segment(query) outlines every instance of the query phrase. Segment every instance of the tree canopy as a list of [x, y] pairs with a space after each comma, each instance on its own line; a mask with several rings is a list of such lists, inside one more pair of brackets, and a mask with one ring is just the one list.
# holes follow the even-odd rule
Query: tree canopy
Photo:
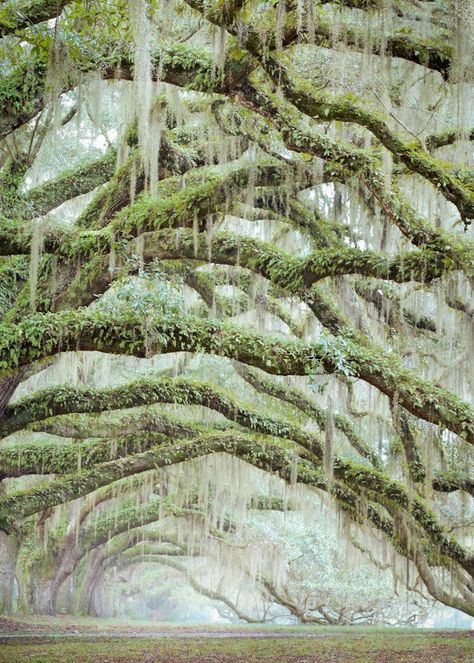
[[[1, 608], [54, 613], [59, 600], [71, 610], [106, 612], [111, 567], [134, 578], [149, 572], [155, 584], [172, 572], [233, 617], [254, 621], [275, 617], [275, 605], [302, 621], [332, 623], [393, 619], [400, 609], [385, 582], [387, 573], [409, 593], [414, 612], [436, 601], [474, 616], [473, 342], [474, 216], [474, 14], [470, 0], [246, 0], [8, 0], [0, 4], [0, 534]], [[349, 577], [336, 542], [343, 541], [354, 564], [368, 564], [384, 578], [365, 597], [366, 575]], [[67, 599], [71, 578], [79, 589]], [[335, 587], [342, 573], [347, 585]]]

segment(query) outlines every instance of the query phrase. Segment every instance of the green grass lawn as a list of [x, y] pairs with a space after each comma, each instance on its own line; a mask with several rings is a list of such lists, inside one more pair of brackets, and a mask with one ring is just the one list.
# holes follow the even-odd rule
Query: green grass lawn
[[474, 633], [466, 631], [440, 631], [396, 629], [333, 628], [237, 627], [230, 628], [184, 627], [164, 627], [160, 630], [155, 624], [156, 636], [143, 631], [141, 626], [134, 630], [140, 637], [129, 637], [131, 632], [112, 626], [110, 635], [104, 636], [96, 634], [79, 622], [74, 622], [74, 628], [87, 635], [65, 637], [63, 628], [56, 631], [49, 625], [50, 634], [45, 633], [35, 638], [16, 631], [18, 637], [10, 640], [0, 635], [0, 663], [28, 662], [33, 663], [125, 663], [129, 662], [152, 663], [251, 663], [255, 662], [290, 663], [342, 662], [365, 663], [472, 663], [474, 659]]

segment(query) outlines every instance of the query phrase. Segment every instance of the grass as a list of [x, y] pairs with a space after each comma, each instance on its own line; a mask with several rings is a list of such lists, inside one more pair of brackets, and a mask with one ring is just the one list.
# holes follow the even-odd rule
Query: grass
[[[259, 626], [211, 627], [200, 627], [152, 625], [144, 631], [142, 625], [110, 623], [110, 635], [100, 635], [87, 627], [88, 621], [74, 620], [73, 628], [83, 634], [65, 637], [64, 622], [47, 620], [43, 623], [50, 632], [38, 633], [37, 638], [22, 634], [22, 630], [16, 632], [17, 638], [11, 639], [0, 636], [0, 663], [134, 663], [345, 663], [472, 663], [474, 648], [474, 633], [469, 631], [435, 631], [416, 629], [313, 627], [265, 627]], [[101, 633], [107, 632], [107, 623], [102, 622]]]

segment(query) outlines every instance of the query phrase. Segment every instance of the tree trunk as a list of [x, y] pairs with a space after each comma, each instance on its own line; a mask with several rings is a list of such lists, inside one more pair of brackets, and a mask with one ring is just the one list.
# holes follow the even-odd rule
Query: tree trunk
[[76, 608], [81, 614], [85, 614], [91, 616], [99, 616], [98, 613], [95, 599], [96, 592], [99, 585], [99, 581], [103, 571], [102, 566], [105, 557], [102, 551], [92, 551], [90, 560], [88, 564], [82, 584], [79, 601]]
[[106, 618], [111, 616], [110, 611], [105, 608], [104, 591], [104, 583], [99, 581], [102, 579], [103, 571], [100, 565], [91, 579], [87, 589], [88, 595], [87, 613], [89, 616]]
[[17, 555], [19, 546], [16, 535], [10, 535], [0, 532], [0, 614], [10, 614], [13, 609], [13, 595]]
[[71, 532], [66, 537], [60, 556], [59, 561], [55, 568], [52, 576], [49, 580], [47, 584], [46, 594], [41, 602], [41, 614], [45, 614], [54, 615], [56, 611], [56, 604], [59, 591], [64, 583], [71, 575], [74, 571], [77, 565], [76, 542], [75, 532]]
[[53, 582], [50, 578], [46, 580], [40, 580], [37, 587], [36, 597], [35, 614], [48, 615], [55, 616], [55, 601], [56, 597], [53, 590]]
[[4, 378], [0, 380], [0, 420], [1, 420], [12, 395], [23, 379], [28, 370], [29, 366], [24, 366], [17, 371], [12, 375]]

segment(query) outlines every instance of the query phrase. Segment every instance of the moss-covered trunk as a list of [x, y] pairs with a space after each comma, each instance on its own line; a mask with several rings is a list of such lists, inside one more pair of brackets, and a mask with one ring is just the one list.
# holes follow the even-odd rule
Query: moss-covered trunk
[[15, 534], [7, 535], [0, 531], [0, 614], [10, 614], [13, 610], [13, 604], [16, 564], [18, 549], [18, 540]]

